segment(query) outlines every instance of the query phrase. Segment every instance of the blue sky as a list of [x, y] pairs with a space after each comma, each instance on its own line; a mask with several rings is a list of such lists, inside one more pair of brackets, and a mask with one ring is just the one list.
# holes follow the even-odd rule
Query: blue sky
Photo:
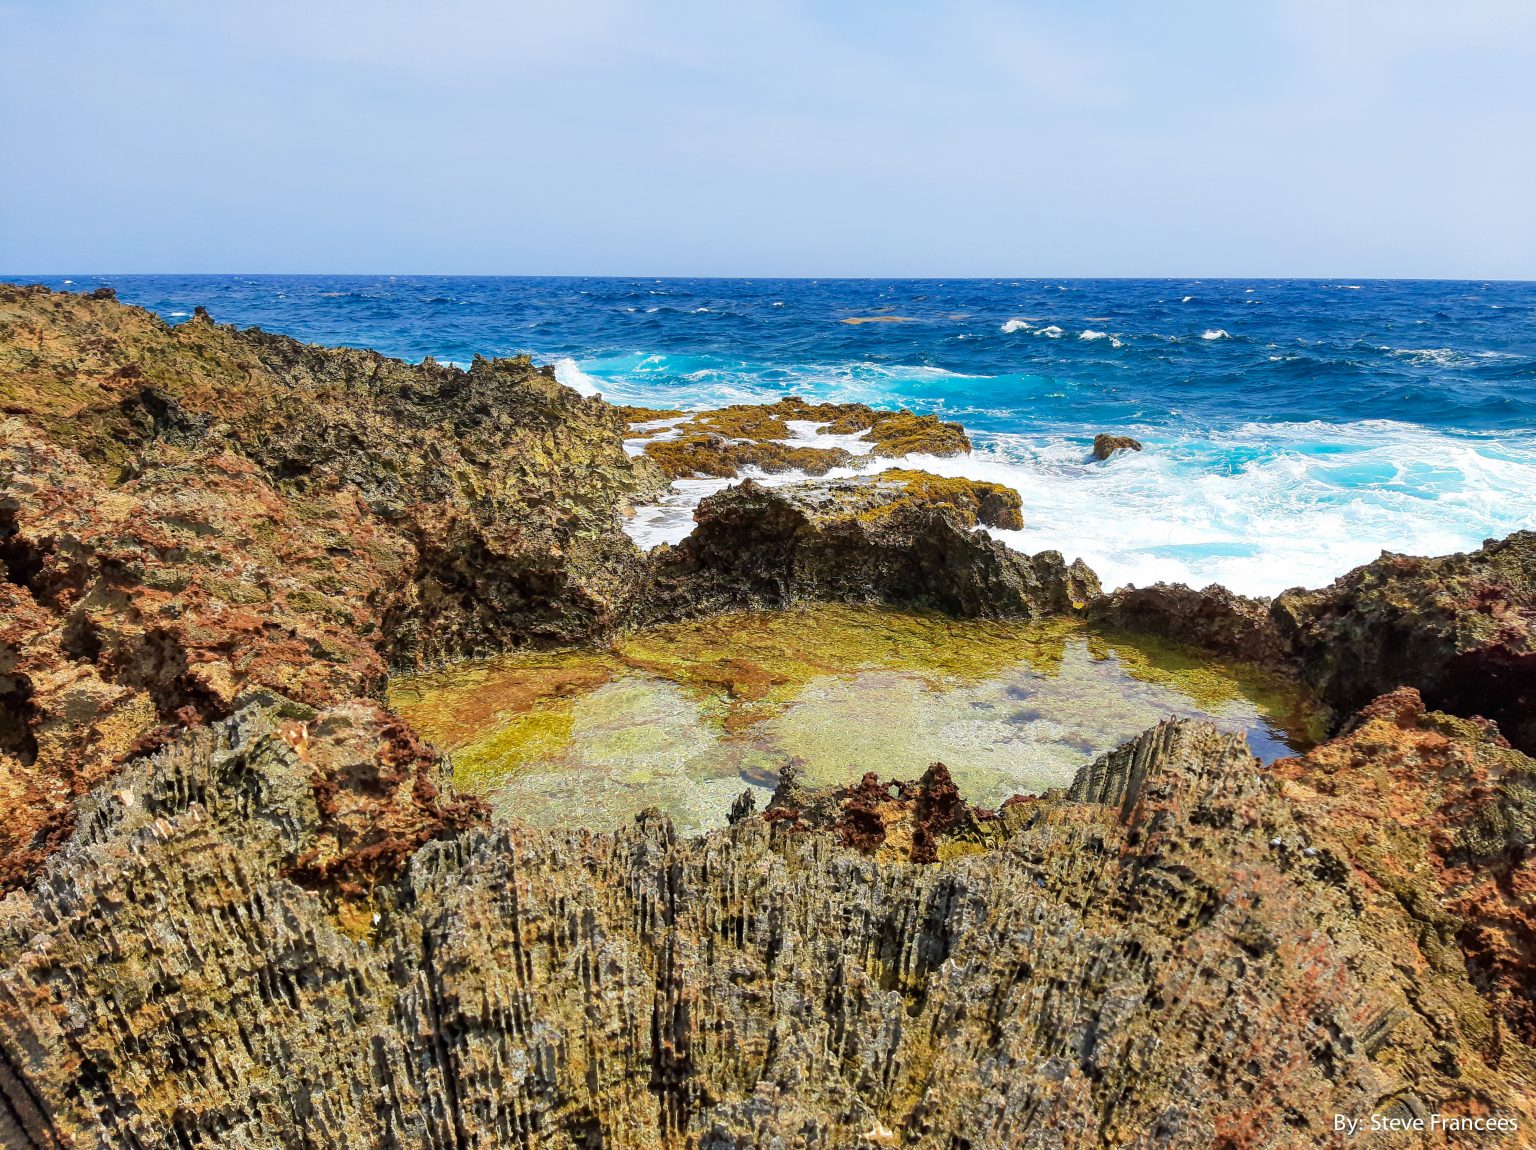
[[1525, 0], [1192, 0], [1053, 3], [712, 0], [215, 0], [0, 0], [0, 270], [7, 272], [339, 272], [708, 275], [1314, 275], [1536, 278], [1536, 4]]

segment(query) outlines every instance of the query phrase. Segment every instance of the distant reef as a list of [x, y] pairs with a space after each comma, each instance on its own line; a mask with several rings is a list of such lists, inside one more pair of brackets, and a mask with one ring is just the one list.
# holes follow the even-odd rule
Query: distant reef
[[[415, 365], [195, 318], [175, 327], [111, 297], [0, 287], [0, 1149], [274, 1147], [1309, 1147], [1347, 1144], [1334, 1115], [1426, 1122], [1430, 1135], [1360, 1135], [1378, 1145], [1528, 1145], [1536, 1135], [1536, 646], [1536, 535], [1524, 532], [1464, 556], [1383, 557], [1324, 588], [1263, 601], [1167, 584], [1105, 592], [1080, 561], [1013, 552], [985, 529], [1019, 527], [1019, 499], [1008, 488], [914, 471], [906, 457], [968, 451], [965, 429], [926, 416], [798, 401], [710, 413], [646, 412], [580, 396], [525, 359]], [[1169, 637], [1297, 679], [1333, 708], [1332, 739], [1269, 768], [1207, 723], [1169, 720], [1083, 768], [1070, 788], [974, 809], [938, 763], [916, 780], [861, 762], [844, 788], [807, 790], [788, 769], [764, 811], [744, 794], [725, 829], [685, 840], [657, 813], [610, 833], [502, 824], [453, 786], [449, 764], [382, 703], [390, 673], [522, 647], [585, 644], [658, 621], [821, 600], [865, 602], [972, 617], [1083, 615], [1105, 627]], [[803, 471], [793, 484], [741, 482], [703, 500], [688, 539], [643, 553], [624, 532], [625, 518], [684, 476], [735, 476]], [[891, 463], [852, 477], [826, 474], [862, 456]]]

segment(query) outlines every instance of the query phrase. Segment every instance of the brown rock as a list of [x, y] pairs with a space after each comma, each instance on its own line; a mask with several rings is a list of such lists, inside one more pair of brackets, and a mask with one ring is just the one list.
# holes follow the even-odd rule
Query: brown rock
[[801, 601], [872, 602], [939, 611], [964, 617], [1038, 616], [1076, 610], [1099, 592], [1096, 577], [1079, 561], [1068, 565], [1058, 553], [1047, 551], [1028, 558], [971, 526], [992, 495], [989, 485], [969, 485], [965, 498], [920, 474], [917, 481], [885, 476], [767, 488], [748, 480], [706, 499], [696, 511], [697, 529], [678, 546], [658, 549], [653, 556], [653, 585], [642, 600], [651, 620], [748, 607], [778, 607]]
[[[961, 425], [904, 410], [882, 411], [860, 404], [814, 404], [793, 396], [771, 404], [730, 406], [693, 414], [673, 427], [639, 432], [645, 453], [671, 479], [695, 476], [734, 477], [750, 466], [768, 472], [800, 471], [819, 476], [854, 459], [872, 456], [895, 458], [917, 453], [949, 457], [970, 451], [971, 444]], [[842, 435], [863, 433], [867, 449], [856, 453], [840, 447], [824, 447], [795, 440], [787, 421], [805, 421], [823, 425], [819, 433]], [[628, 407], [621, 410], [631, 425], [683, 418], [684, 413]]]
[[1102, 625], [1142, 634], [1150, 634], [1199, 647], [1227, 657], [1272, 667], [1289, 664], [1290, 650], [1270, 615], [1270, 601], [1237, 595], [1214, 583], [1199, 592], [1181, 584], [1158, 583], [1145, 588], [1123, 587], [1094, 601], [1088, 608], [1089, 617]]
[[1092, 456], [1095, 460], [1102, 461], [1106, 460], [1117, 451], [1126, 450], [1140, 452], [1143, 448], [1141, 442], [1131, 437], [1111, 435], [1102, 433], [1095, 436], [1092, 451]]
[[1428, 559], [1389, 554], [1349, 573], [1322, 591], [1288, 591], [1275, 600], [1273, 614], [1278, 630], [1299, 661], [1306, 678], [1340, 714], [1348, 714], [1375, 697], [1403, 685], [1416, 688], [1431, 708], [1494, 720], [1517, 747], [1536, 752], [1536, 532], [1520, 532], [1470, 553]]

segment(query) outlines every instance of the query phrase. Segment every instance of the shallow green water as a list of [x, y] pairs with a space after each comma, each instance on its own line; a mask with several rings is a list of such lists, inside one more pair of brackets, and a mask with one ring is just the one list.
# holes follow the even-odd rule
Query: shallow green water
[[1169, 715], [1203, 716], [1246, 736], [1255, 754], [1268, 761], [1311, 743], [1317, 716], [1293, 687], [1247, 668], [1217, 664], [1177, 647], [1098, 634], [1072, 622], [1018, 623], [966, 622], [869, 608], [821, 607], [796, 611], [739, 614], [661, 628], [623, 638], [611, 648], [511, 656], [394, 681], [389, 701], [427, 737], [453, 755], [459, 785], [486, 796], [498, 813], [539, 825], [614, 826], [653, 804], [666, 810], [687, 834], [723, 824], [731, 801], [748, 786], [762, 788], [764, 802], [782, 766], [799, 759], [803, 781], [816, 785], [854, 781], [867, 769], [888, 777], [916, 777], [935, 760], [947, 764], [969, 802], [993, 807], [1011, 795], [1067, 785], [1079, 767]]

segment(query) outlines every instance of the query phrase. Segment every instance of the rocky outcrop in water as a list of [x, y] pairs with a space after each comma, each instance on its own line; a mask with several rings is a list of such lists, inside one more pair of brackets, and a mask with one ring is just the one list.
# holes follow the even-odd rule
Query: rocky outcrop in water
[[[10, 1146], [125, 1145], [153, 1148], [569, 1146], [664, 1147], [1320, 1146], [1341, 1144], [1333, 1114], [1498, 1116], [1531, 1122], [1531, 1048], [1519, 1037], [1505, 981], [1461, 966], [1457, 931], [1503, 923], [1502, 867], [1536, 809], [1523, 781], [1536, 766], [1483, 734], [1428, 715], [1370, 733], [1414, 756], [1431, 732], [1450, 747], [1437, 752], [1499, 781], [1497, 795], [1445, 789], [1443, 845], [1425, 820], [1385, 850], [1356, 856], [1348, 803], [1373, 801], [1373, 786], [1322, 756], [1271, 779], [1236, 740], [1200, 723], [1168, 722], [1084, 770], [1071, 790], [1005, 810], [999, 846], [930, 865], [868, 857], [833, 833], [752, 816], [700, 840], [680, 841], [658, 815], [611, 835], [468, 826], [419, 847], [398, 879], [339, 894], [304, 865], [331, 834], [314, 769], [323, 760], [343, 771], [381, 737], [375, 716], [345, 710], [314, 715], [302, 740], [271, 704], [183, 735], [87, 798], [77, 832], [31, 887], [0, 902], [0, 1125]], [[1447, 1139], [1458, 1146], [1518, 1145], [1518, 1138], [1479, 1135]], [[1444, 868], [1424, 872], [1402, 843], [1427, 850]]]
[[1215, 584], [1200, 591], [1169, 584], [1119, 589], [1092, 602], [1087, 614], [1102, 624], [1177, 639], [1226, 656], [1292, 670], [1333, 708], [1339, 724], [1374, 697], [1404, 686], [1418, 690], [1430, 706], [1459, 715], [1492, 719], [1517, 747], [1536, 753], [1536, 533], [1520, 532], [1470, 553], [1428, 558], [1388, 554], [1350, 572], [1323, 590], [1289, 590], [1270, 602], [1234, 595]]
[[1141, 442], [1131, 437], [1102, 433], [1094, 437], [1091, 453], [1093, 460], [1105, 461], [1117, 452], [1122, 451], [1140, 452], [1143, 448]]
[[[631, 407], [621, 409], [629, 421], [634, 444], [671, 479], [699, 476], [734, 478], [750, 467], [766, 472], [798, 471], [820, 476], [833, 468], [876, 457], [896, 459], [911, 454], [950, 456], [969, 452], [971, 445], [962, 425], [905, 410], [883, 411], [860, 404], [812, 404], [794, 395], [770, 404], [736, 405], [692, 414]], [[846, 446], [819, 442], [828, 436], [845, 437]]]
[[1273, 621], [1268, 600], [1237, 595], [1216, 584], [1197, 591], [1181, 584], [1158, 583], [1144, 588], [1122, 587], [1090, 603], [1087, 616], [1100, 624], [1134, 633], [1160, 636], [1200, 647], [1225, 657], [1272, 667], [1285, 664], [1290, 658], [1290, 648]]
[[1017, 516], [994, 485], [948, 480], [903, 471], [882, 476], [769, 487], [747, 481], [704, 500], [696, 512], [697, 528], [683, 543], [654, 553], [654, 585], [642, 600], [653, 619], [752, 607], [779, 607], [802, 601], [825, 600], [877, 603], [940, 611], [963, 617], [1032, 616], [1076, 610], [1100, 592], [1096, 578], [1080, 561], [1068, 564], [1057, 551], [1024, 557], [974, 527], [980, 515]]

